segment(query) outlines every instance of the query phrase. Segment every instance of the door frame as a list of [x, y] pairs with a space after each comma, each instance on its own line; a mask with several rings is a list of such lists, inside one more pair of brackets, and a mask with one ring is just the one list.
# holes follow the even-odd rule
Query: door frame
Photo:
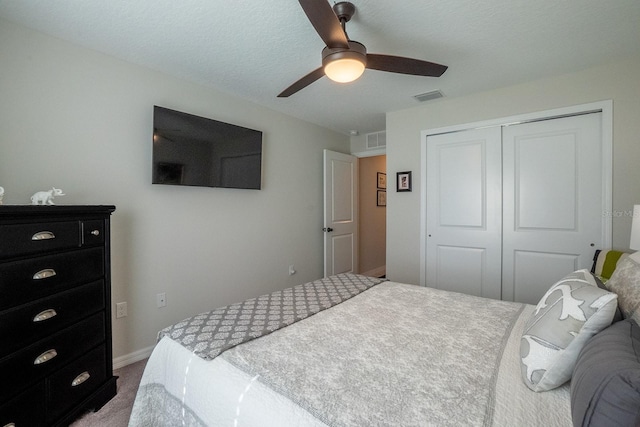
[[596, 112], [602, 112], [602, 142], [603, 178], [602, 235], [602, 240], [609, 248], [612, 243], [612, 215], [606, 215], [612, 211], [613, 153], [613, 100], [595, 102], [577, 105], [481, 121], [424, 130], [421, 133], [421, 183], [420, 206], [420, 285], [426, 287], [427, 216], [427, 190], [426, 173], [427, 161], [426, 157], [427, 145], [427, 137], [436, 135], [486, 127], [497, 127], [558, 118]]

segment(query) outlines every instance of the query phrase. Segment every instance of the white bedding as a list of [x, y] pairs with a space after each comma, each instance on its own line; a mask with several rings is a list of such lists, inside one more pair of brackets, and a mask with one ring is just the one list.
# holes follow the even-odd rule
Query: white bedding
[[[203, 360], [176, 342], [166, 337], [158, 343], [147, 365], [136, 400], [130, 422], [130, 426], [195, 425], [220, 426], [298, 426], [359, 425], [364, 424], [335, 420], [308, 409], [313, 400], [289, 393], [276, 391], [284, 386], [269, 377], [268, 369], [258, 374], [247, 373], [252, 369], [239, 369], [237, 365], [249, 364], [251, 353], [260, 353], [260, 345], [280, 345], [299, 329], [303, 331], [317, 323], [326, 329], [326, 322], [345, 313], [357, 313], [361, 305], [377, 293], [399, 292], [413, 299], [418, 295], [428, 301], [451, 295], [462, 304], [470, 305], [512, 308], [519, 304], [489, 300], [413, 286], [387, 282], [337, 306], [274, 333], [242, 345], [210, 361]], [[571, 422], [568, 385], [546, 393], [534, 393], [525, 386], [520, 377], [519, 354], [520, 338], [524, 325], [534, 306], [525, 306], [513, 325], [497, 359], [499, 367], [491, 379], [493, 389], [487, 393], [486, 415], [480, 418], [470, 418], [469, 425], [519, 426], [537, 425], [552, 426], [571, 426]], [[413, 415], [400, 423], [393, 417], [384, 420], [384, 409], [379, 420], [365, 425], [455, 425], [460, 425], [460, 413], [429, 414], [428, 408], [418, 419]], [[427, 314], [420, 320], [421, 313], [395, 308], [396, 316], [408, 316], [407, 324], [414, 322], [438, 322]], [[392, 359], [388, 362], [400, 371], [410, 369], [410, 375], [420, 376], [420, 366], [395, 366]], [[443, 399], [436, 394], [429, 396], [417, 396], [425, 401]], [[480, 354], [464, 355], [474, 360], [491, 357]], [[418, 328], [438, 328], [436, 324], [417, 324]], [[455, 307], [450, 308], [455, 314]]]
[[[286, 426], [326, 426], [290, 400], [266, 386], [256, 379], [234, 367], [222, 358], [217, 358], [212, 361], [205, 361], [165, 336], [157, 345], [146, 366], [141, 385], [155, 384], [159, 386], [158, 393], [162, 394], [166, 407], [152, 407], [157, 416], [150, 422], [146, 421], [142, 424], [133, 423], [129, 425], [165, 425], [161, 411], [175, 411], [175, 405], [180, 413], [184, 408], [192, 408], [196, 414], [197, 421], [188, 416], [186, 425], [279, 427]], [[150, 411], [145, 401], [154, 391], [147, 390], [137, 398], [131, 420], [141, 417], [148, 420], [148, 415], [136, 414], [136, 411]]]

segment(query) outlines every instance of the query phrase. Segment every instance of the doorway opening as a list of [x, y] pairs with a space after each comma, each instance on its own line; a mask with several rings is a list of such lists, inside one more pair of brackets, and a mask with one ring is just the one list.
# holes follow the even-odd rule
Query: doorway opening
[[386, 169], [386, 155], [375, 156], [358, 158], [358, 221], [358, 250], [359, 254], [358, 273], [373, 277], [382, 277], [386, 275], [386, 194], [387, 190]]

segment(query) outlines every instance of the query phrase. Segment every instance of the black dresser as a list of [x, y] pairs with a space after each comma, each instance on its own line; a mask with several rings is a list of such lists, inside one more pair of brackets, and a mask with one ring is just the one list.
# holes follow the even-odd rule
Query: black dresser
[[112, 358], [110, 284], [110, 216], [115, 206], [5, 206], [0, 206], [0, 426], [66, 426], [88, 410], [97, 410], [116, 394], [116, 379], [113, 375]]

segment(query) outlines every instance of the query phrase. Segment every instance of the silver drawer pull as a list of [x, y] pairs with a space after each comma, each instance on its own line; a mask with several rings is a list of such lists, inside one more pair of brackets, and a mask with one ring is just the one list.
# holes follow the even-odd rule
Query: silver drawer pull
[[91, 231], [90, 235], [91, 234], [95, 236], [99, 236], [100, 235], [100, 231], [98, 229]]
[[55, 349], [51, 349], [43, 353], [35, 359], [33, 363], [34, 365], [38, 365], [49, 361], [57, 356], [57, 352]]
[[40, 240], [44, 240], [55, 239], [55, 236], [53, 232], [47, 231], [42, 231], [33, 235], [31, 239], [36, 241]]
[[86, 371], [77, 376], [72, 382], [71, 384], [73, 387], [78, 386], [85, 382], [86, 381], [90, 378], [90, 374]]
[[49, 319], [56, 316], [57, 312], [53, 309], [48, 309], [43, 311], [38, 314], [33, 318], [33, 322], [41, 322]]
[[55, 270], [51, 269], [43, 269], [34, 274], [33, 277], [34, 280], [40, 280], [55, 276], [56, 274]]

